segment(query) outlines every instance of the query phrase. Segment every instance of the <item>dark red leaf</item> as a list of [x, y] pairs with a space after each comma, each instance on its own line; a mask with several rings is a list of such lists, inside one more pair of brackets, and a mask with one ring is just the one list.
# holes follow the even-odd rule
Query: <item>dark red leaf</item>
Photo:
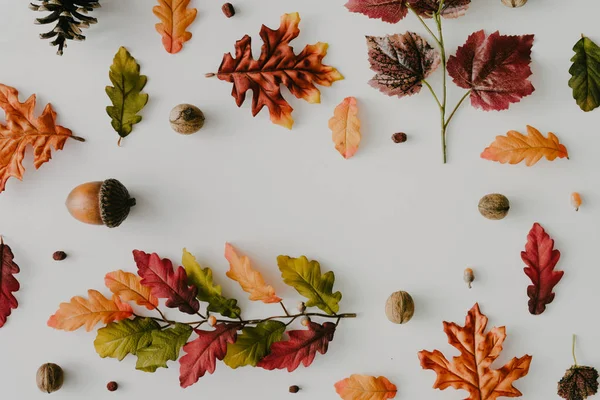
[[534, 35], [513, 36], [500, 35], [497, 31], [486, 38], [484, 30], [471, 34], [464, 46], [458, 48], [456, 55], [449, 58], [448, 63], [448, 73], [459, 87], [471, 90], [471, 104], [486, 111], [508, 109], [510, 104], [518, 102], [524, 97], [533, 93], [534, 87], [528, 79], [532, 73], [530, 68], [531, 58], [531, 50], [533, 43]]
[[348, 10], [352, 12], [364, 14], [370, 18], [383, 20], [385, 22], [392, 23], [396, 23], [403, 19], [407, 15], [408, 11], [405, 0], [349, 0], [347, 4], [345, 5]]
[[545, 231], [541, 225], [535, 223], [528, 236], [528, 241], [526, 245], [526, 251], [521, 252], [521, 256], [527, 267], [523, 269], [525, 273], [531, 280], [533, 285], [528, 286], [527, 291], [529, 298], [529, 310], [531, 314], [538, 315], [544, 312], [547, 304], [550, 304], [554, 299], [555, 295], [553, 289], [563, 277], [564, 271], [555, 271], [554, 269], [560, 258], [560, 251], [554, 249], [554, 241]]
[[169, 259], [161, 259], [156, 253], [150, 254], [138, 250], [134, 250], [133, 255], [138, 268], [138, 275], [142, 278], [141, 283], [151, 289], [151, 294], [158, 298], [163, 298], [167, 299], [166, 306], [170, 308], [177, 308], [182, 312], [190, 314], [194, 314], [198, 312], [199, 308], [199, 303], [196, 297], [198, 289], [194, 286], [188, 286], [187, 281], [187, 275], [183, 267], [179, 267], [175, 272], [173, 266]]
[[237, 332], [242, 326], [238, 324], [217, 324], [214, 331], [209, 331], [195, 330], [199, 337], [193, 341], [186, 344], [183, 349], [186, 354], [180, 360], [180, 385], [184, 388], [188, 387], [196, 383], [206, 373], [212, 374], [215, 370], [216, 366], [216, 360], [223, 360], [226, 354], [228, 343], [235, 343], [237, 336]]
[[334, 323], [326, 322], [322, 325], [310, 321], [309, 330], [288, 331], [289, 340], [274, 343], [271, 347], [271, 352], [256, 365], [268, 370], [281, 369], [287, 369], [290, 373], [299, 367], [301, 362], [306, 368], [312, 363], [317, 353], [326, 354], [329, 342], [333, 340], [336, 327]]
[[16, 309], [18, 305], [17, 299], [12, 294], [20, 289], [19, 283], [13, 275], [20, 272], [18, 265], [13, 261], [14, 256], [10, 247], [4, 243], [0, 236], [0, 258], [1, 262], [0, 267], [0, 327], [4, 326], [12, 309]]
[[[446, 18], [457, 18], [465, 14], [472, 0], [445, 0], [442, 9], [441, 15]], [[439, 10], [440, 0], [408, 0], [411, 6], [421, 17], [428, 18], [432, 18], [433, 14]]]

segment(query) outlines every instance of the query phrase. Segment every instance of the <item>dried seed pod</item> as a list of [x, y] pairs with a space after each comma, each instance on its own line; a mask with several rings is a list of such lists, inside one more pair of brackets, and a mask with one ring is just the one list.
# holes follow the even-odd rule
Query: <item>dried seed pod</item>
[[472, 288], [472, 283], [475, 279], [474, 273], [472, 269], [470, 268], [466, 268], [464, 271], [463, 279], [468, 285], [469, 289]]
[[527, 0], [502, 0], [502, 2], [505, 6], [513, 8], [516, 8], [524, 6], [527, 2]]
[[407, 141], [407, 136], [406, 134], [402, 132], [399, 132], [392, 135], [392, 139], [394, 142], [395, 143], [403, 143]]
[[481, 215], [488, 219], [493, 220], [500, 220], [506, 217], [509, 211], [510, 207], [510, 203], [508, 199], [505, 195], [499, 194], [488, 194], [481, 199], [478, 207]]
[[169, 119], [172, 129], [176, 132], [186, 135], [192, 134], [200, 130], [204, 125], [205, 121], [205, 117], [202, 111], [195, 106], [188, 104], [180, 104], [171, 110]]
[[582, 203], [581, 197], [579, 193], [575, 192], [571, 194], [571, 203], [577, 212], [578, 211]]
[[67, 258], [67, 254], [63, 251], [57, 251], [53, 253], [53, 259], [56, 261], [61, 261], [66, 259]]
[[64, 380], [64, 373], [61, 367], [55, 364], [51, 363], [46, 363], [39, 368], [37, 372], [36, 378], [36, 382], [39, 389], [43, 392], [48, 393], [52, 393], [58, 391], [62, 387]]
[[391, 294], [386, 303], [385, 312], [388, 319], [392, 322], [398, 324], [404, 324], [411, 320], [414, 314], [414, 302], [410, 294], [404, 291], [399, 291]]

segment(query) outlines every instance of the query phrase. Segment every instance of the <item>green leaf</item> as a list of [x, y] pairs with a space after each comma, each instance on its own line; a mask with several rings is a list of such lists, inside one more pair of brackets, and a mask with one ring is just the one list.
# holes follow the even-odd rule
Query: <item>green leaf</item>
[[136, 369], [146, 372], [155, 372], [159, 367], [168, 368], [167, 361], [175, 361], [179, 358], [180, 350], [187, 342], [192, 332], [192, 328], [188, 325], [179, 323], [168, 329], [153, 331], [151, 345], [138, 351], [138, 359], [136, 365]]
[[152, 333], [160, 329], [160, 324], [149, 318], [138, 318], [131, 320], [128, 319], [117, 322], [110, 323], [105, 327], [98, 330], [96, 339], [94, 345], [97, 352], [102, 358], [108, 357], [115, 358], [121, 361], [129, 354], [135, 355], [142, 349], [150, 345], [151, 341]]
[[274, 342], [280, 341], [286, 329], [286, 325], [278, 321], [266, 321], [258, 324], [256, 327], [245, 327], [235, 343], [229, 343], [227, 347], [227, 353], [224, 359], [225, 364], [234, 369], [240, 367], [249, 365], [255, 367], [259, 361], [269, 354], [271, 346]]
[[188, 283], [197, 287], [198, 291], [197, 298], [201, 301], [209, 303], [207, 311], [218, 313], [229, 318], [239, 318], [241, 314], [241, 309], [237, 304], [237, 300], [233, 299], [228, 299], [222, 296], [222, 291], [221, 286], [214, 284], [212, 270], [208, 267], [203, 269], [192, 254], [184, 248], [183, 251], [182, 263], [186, 271], [188, 278]]
[[114, 58], [109, 74], [110, 79], [114, 86], [106, 86], [106, 92], [113, 105], [106, 108], [107, 113], [112, 119], [111, 123], [115, 131], [123, 138], [130, 134], [133, 128], [133, 125], [139, 123], [143, 118], [136, 113], [142, 110], [148, 101], [148, 95], [141, 93], [147, 82], [147, 77], [140, 74], [140, 67], [132, 56], [124, 47], [121, 47]]
[[282, 274], [282, 278], [286, 284], [296, 289], [300, 294], [308, 299], [305, 306], [310, 307], [316, 306], [328, 314], [333, 315], [339, 311], [339, 302], [343, 295], [339, 292], [332, 293], [335, 278], [334, 273], [330, 271], [321, 276], [320, 264], [316, 261], [310, 261], [304, 256], [297, 258], [291, 258], [287, 256], [279, 256], [277, 259], [279, 268]]
[[576, 53], [571, 60], [573, 63], [569, 71], [572, 76], [569, 81], [569, 85], [573, 90], [573, 96], [580, 108], [584, 111], [591, 111], [600, 105], [600, 47], [587, 37], [582, 37], [576, 44], [573, 49]]

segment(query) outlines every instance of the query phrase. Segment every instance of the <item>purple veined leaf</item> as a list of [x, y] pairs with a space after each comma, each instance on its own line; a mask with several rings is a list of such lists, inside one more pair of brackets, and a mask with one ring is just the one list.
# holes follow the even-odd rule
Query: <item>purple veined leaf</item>
[[[469, 7], [471, 0], [445, 0], [441, 13], [444, 18], [457, 18], [464, 15]], [[433, 14], [437, 12], [440, 6], [440, 0], [408, 0], [408, 2], [415, 12], [424, 18], [432, 18]]]
[[406, 0], [349, 0], [345, 6], [351, 12], [364, 14], [370, 18], [383, 20], [385, 22], [392, 23], [396, 23], [405, 18], [408, 12], [408, 8], [406, 4]]

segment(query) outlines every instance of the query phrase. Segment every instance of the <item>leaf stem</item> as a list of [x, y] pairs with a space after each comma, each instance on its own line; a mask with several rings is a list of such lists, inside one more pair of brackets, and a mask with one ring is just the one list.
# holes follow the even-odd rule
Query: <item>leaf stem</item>
[[70, 138], [71, 138], [78, 141], [83, 142], [87, 141], [83, 138], [75, 135], [71, 135]]
[[574, 366], [578, 366], [576, 356], [575, 350], [576, 346], [576, 336], [577, 335], [573, 334], [572, 339], [572, 354], [574, 361]]
[[436, 23], [438, 34], [438, 42], [440, 46], [440, 53], [442, 61], [442, 72], [443, 74], [442, 79], [443, 91], [440, 112], [441, 134], [443, 157], [443, 163], [445, 164], [447, 160], [446, 129], [447, 129], [446, 118], [447, 92], [447, 63], [445, 47], [443, 33], [442, 22], [440, 13], [442, 9], [444, 1], [442, 0], [437, 13], [433, 16]]
[[283, 302], [284, 301], [280, 301], [279, 303], [283, 309], [284, 313], [285, 311], [286, 316], [289, 316], [290, 315]]
[[440, 110], [442, 109], [442, 105], [439, 100], [439, 99], [434, 90], [427, 80], [425, 79], [422, 80], [422, 81], [427, 87], [430, 91], [434, 98]]
[[440, 46], [442, 45], [436, 36], [423, 19], [412, 7], [410, 4], [406, 3], [409, 10], [414, 13], [414, 14], [425, 28], [434, 39]]
[[465, 93], [465, 94], [460, 100], [455, 107], [450, 115], [446, 121], [445, 126], [446, 127], [447, 127], [454, 116], [456, 112], [462, 104], [471, 93], [471, 90], [470, 90]]

